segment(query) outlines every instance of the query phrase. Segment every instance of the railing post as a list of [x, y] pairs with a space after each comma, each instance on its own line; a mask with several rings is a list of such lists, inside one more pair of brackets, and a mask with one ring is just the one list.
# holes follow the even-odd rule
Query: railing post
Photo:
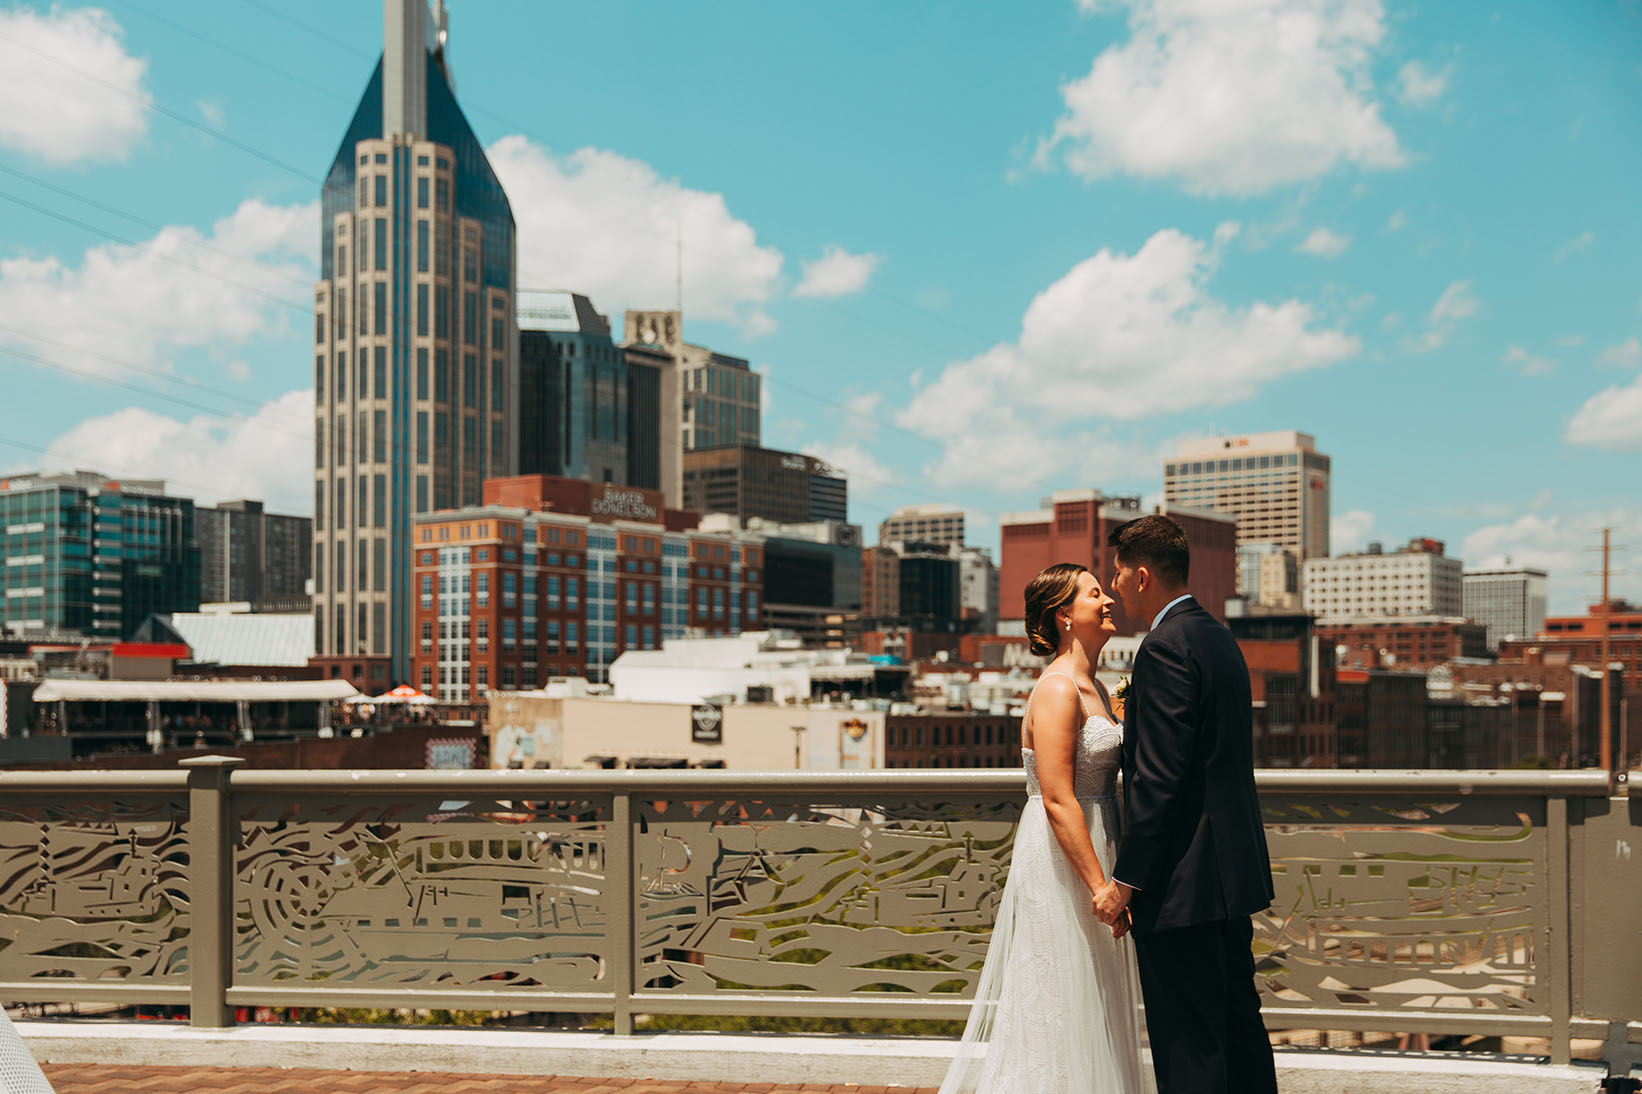
[[1552, 1064], [1568, 1064], [1571, 1058], [1572, 968], [1574, 953], [1571, 937], [1571, 898], [1569, 799], [1553, 788], [1546, 794], [1547, 840], [1546, 889], [1549, 898], [1547, 944], [1538, 964], [1543, 971], [1552, 1022], [1550, 1056]]
[[189, 949], [191, 1025], [206, 1027], [225, 1027], [233, 1024], [225, 995], [232, 973], [232, 933], [233, 823], [228, 786], [231, 769], [244, 761], [238, 757], [204, 756], [179, 761], [187, 771], [189, 792], [189, 830], [190, 916]]
[[607, 903], [611, 910], [608, 932], [612, 989], [614, 997], [613, 1030], [616, 1036], [630, 1036], [633, 1031], [632, 1002], [636, 960], [636, 873], [631, 791], [625, 787], [612, 791], [612, 805], [606, 840], [605, 885]]

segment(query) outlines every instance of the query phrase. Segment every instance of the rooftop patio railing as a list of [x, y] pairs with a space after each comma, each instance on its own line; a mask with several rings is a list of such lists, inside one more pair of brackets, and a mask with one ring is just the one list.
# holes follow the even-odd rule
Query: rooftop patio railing
[[[188, 1005], [194, 1025], [227, 1026], [239, 1007], [395, 1007], [611, 1014], [617, 1034], [631, 1033], [636, 1013], [963, 1019], [1005, 880], [1024, 790], [1021, 773], [982, 771], [824, 773], [233, 771], [234, 759], [199, 757], [175, 772], [0, 773], [0, 999], [16, 1002]], [[1642, 1060], [1642, 801], [1609, 797], [1602, 772], [1268, 772], [1259, 773], [1278, 899], [1256, 922], [1255, 948], [1266, 1022], [1271, 1028], [1546, 1037], [1553, 1062], [1567, 1062], [1572, 1038], [1597, 1038], [1612, 1067]]]

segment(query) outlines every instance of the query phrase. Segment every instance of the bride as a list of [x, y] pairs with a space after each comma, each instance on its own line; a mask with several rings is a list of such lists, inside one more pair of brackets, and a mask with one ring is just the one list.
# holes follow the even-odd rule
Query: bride
[[1029, 794], [1016, 833], [1011, 866], [969, 1019], [959, 1049], [940, 1089], [941, 1094], [1128, 1094], [1155, 1089], [1150, 1068], [1142, 1059], [1144, 1024], [1135, 955], [1126, 918], [1110, 928], [1094, 915], [1092, 901], [1114, 859], [1120, 828], [1115, 786], [1123, 733], [1104, 687], [1092, 675], [1097, 656], [1115, 629], [1112, 600], [1086, 567], [1064, 563], [1047, 568], [1030, 582], [1025, 593], [1026, 624], [1032, 653], [1051, 657], [1028, 704], [1021, 737]]

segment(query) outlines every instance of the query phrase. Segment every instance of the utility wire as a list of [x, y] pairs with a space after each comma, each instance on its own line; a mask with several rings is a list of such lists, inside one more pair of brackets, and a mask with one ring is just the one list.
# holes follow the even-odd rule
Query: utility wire
[[205, 134], [316, 185], [322, 185], [322, 180], [295, 166], [235, 138], [216, 127], [204, 124], [141, 95], [134, 94], [115, 84], [0, 30], [0, 39], [36, 55], [66, 70], [138, 104], [147, 110], [160, 114], [197, 131]]

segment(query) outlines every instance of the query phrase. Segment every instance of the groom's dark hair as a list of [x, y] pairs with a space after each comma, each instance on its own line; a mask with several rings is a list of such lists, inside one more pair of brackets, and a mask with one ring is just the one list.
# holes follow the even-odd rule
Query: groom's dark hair
[[1166, 587], [1185, 586], [1189, 580], [1190, 550], [1185, 533], [1176, 522], [1164, 515], [1147, 515], [1125, 523], [1113, 530], [1108, 539], [1108, 545], [1114, 548], [1117, 558], [1131, 567], [1145, 566]]

